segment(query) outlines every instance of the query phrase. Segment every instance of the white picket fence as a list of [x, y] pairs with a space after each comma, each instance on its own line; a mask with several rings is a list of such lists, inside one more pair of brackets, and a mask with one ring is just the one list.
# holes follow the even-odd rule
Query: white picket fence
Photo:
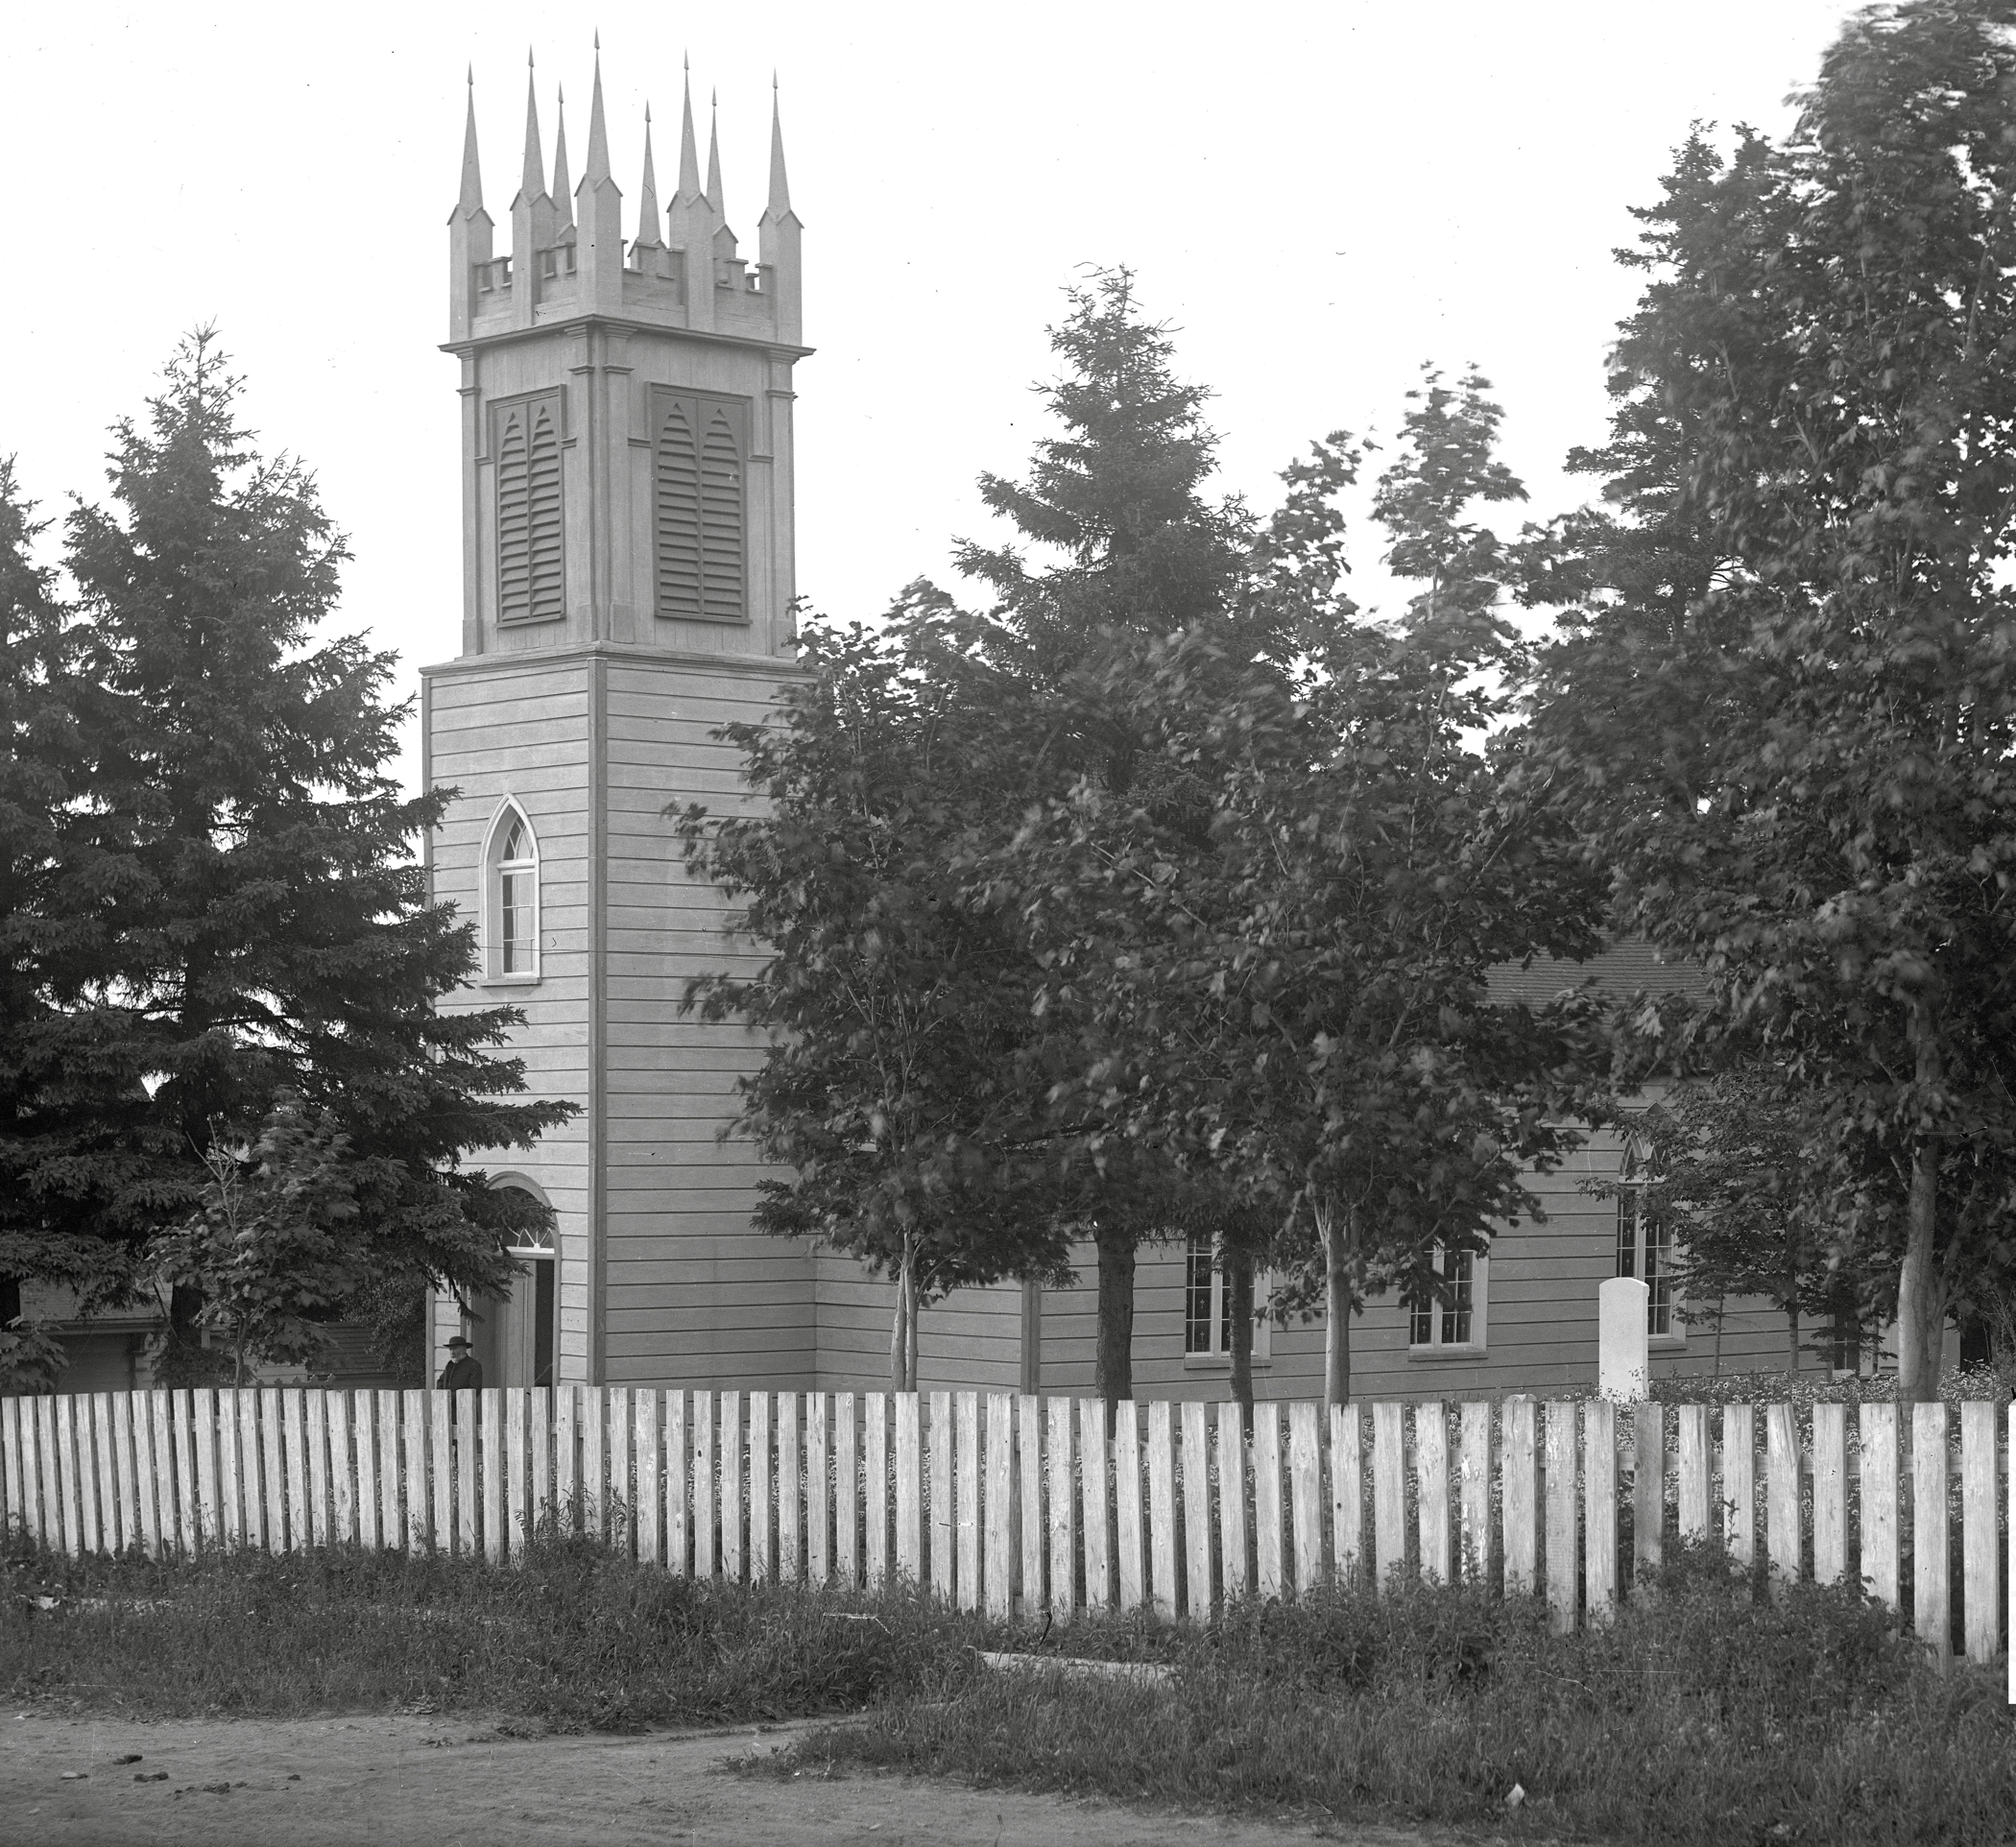
[[1121, 1403], [1109, 1423], [1101, 1401], [972, 1393], [824, 1394], [564, 1387], [484, 1391], [181, 1390], [0, 1400], [0, 1494], [9, 1524], [73, 1555], [138, 1546], [151, 1555], [242, 1546], [283, 1551], [332, 1543], [521, 1558], [542, 1516], [683, 1575], [876, 1588], [906, 1581], [972, 1611], [1132, 1610], [1196, 1618], [1238, 1595], [1299, 1596], [1332, 1579], [1477, 1578], [1511, 1595], [1545, 1595], [1558, 1627], [1604, 1619], [1671, 1535], [1717, 1538], [1736, 1558], [1826, 1583], [1853, 1574], [1896, 1608], [1908, 1582], [1915, 1630], [1945, 1650], [1957, 1589], [1968, 1656], [1994, 1659], [2016, 1550], [2005, 1488], [2016, 1406], [1962, 1403], [1955, 1434], [1948, 1405], [1613, 1406], [1605, 1403], [1379, 1403], [1332, 1411], [1308, 1402], [1257, 1405], [1249, 1438], [1233, 1404]]

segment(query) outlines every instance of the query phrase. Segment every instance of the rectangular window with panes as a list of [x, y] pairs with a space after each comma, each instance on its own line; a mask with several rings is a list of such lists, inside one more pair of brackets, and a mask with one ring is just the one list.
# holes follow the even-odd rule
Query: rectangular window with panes
[[[1191, 1235], [1186, 1242], [1185, 1355], [1187, 1365], [1229, 1364], [1232, 1349], [1231, 1293], [1225, 1274], [1215, 1261], [1213, 1242], [1209, 1235]], [[1270, 1354], [1269, 1318], [1264, 1311], [1264, 1279], [1257, 1277], [1254, 1297], [1256, 1318], [1253, 1355], [1256, 1365], [1267, 1359]]]
[[1418, 1354], [1482, 1352], [1486, 1346], [1488, 1259], [1473, 1252], [1437, 1252], [1435, 1265], [1440, 1287], [1407, 1303], [1409, 1351]]
[[1617, 1191], [1616, 1276], [1641, 1278], [1647, 1286], [1647, 1333], [1650, 1338], [1676, 1338], [1683, 1331], [1675, 1319], [1672, 1282], [1673, 1255], [1670, 1219], [1650, 1201], [1646, 1155], [1635, 1146], [1628, 1151]]

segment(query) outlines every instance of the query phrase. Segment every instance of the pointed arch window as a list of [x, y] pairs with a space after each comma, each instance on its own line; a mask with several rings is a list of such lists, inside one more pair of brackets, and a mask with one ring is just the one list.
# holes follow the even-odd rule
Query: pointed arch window
[[660, 389], [654, 394], [653, 458], [654, 557], [656, 607], [660, 617], [723, 621], [747, 620], [747, 462], [749, 450], [749, 407], [746, 400]]
[[1616, 1276], [1641, 1278], [1647, 1285], [1647, 1334], [1653, 1338], [1672, 1337], [1681, 1331], [1674, 1322], [1672, 1280], [1673, 1255], [1670, 1217], [1657, 1203], [1651, 1188], [1655, 1180], [1648, 1147], [1635, 1135], [1627, 1144], [1617, 1188]]
[[492, 980], [534, 981], [540, 976], [540, 858], [536, 836], [528, 818], [515, 802], [507, 801], [492, 819], [486, 854], [486, 973]]
[[558, 393], [495, 405], [492, 452], [495, 475], [498, 619], [503, 625], [555, 620], [564, 614], [561, 405]]

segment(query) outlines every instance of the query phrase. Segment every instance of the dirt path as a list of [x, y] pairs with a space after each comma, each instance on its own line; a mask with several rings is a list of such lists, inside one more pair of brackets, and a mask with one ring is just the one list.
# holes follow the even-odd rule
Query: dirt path
[[[0, 1713], [0, 1841], [11, 1847], [124, 1847], [125, 1843], [204, 1842], [206, 1847], [554, 1847], [581, 1841], [610, 1847], [688, 1841], [729, 1847], [1262, 1847], [1310, 1837], [1312, 1830], [1187, 1818], [891, 1777], [749, 1779], [722, 1773], [725, 1757], [781, 1748], [795, 1727], [698, 1735], [511, 1739], [481, 1719], [344, 1717], [293, 1721], [139, 1721]], [[1441, 1836], [1365, 1828], [1324, 1833], [1357, 1847], [1428, 1847]]]

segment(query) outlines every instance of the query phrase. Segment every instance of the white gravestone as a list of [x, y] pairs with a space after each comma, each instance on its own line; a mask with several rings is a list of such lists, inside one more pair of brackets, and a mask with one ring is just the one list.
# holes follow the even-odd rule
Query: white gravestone
[[1605, 1281], [1599, 1287], [1599, 1358], [1598, 1388], [1601, 1398], [1626, 1403], [1645, 1401], [1649, 1394], [1648, 1341], [1648, 1284], [1636, 1278], [1619, 1277]]

